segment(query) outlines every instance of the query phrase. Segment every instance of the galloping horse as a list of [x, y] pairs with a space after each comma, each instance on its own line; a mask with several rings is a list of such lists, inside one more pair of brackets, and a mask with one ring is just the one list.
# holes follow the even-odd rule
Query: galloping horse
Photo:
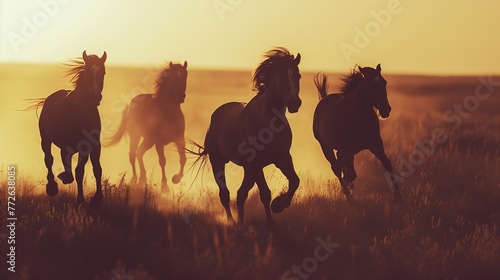
[[78, 190], [77, 203], [84, 203], [83, 186], [84, 167], [90, 157], [93, 167], [93, 171], [96, 181], [96, 192], [91, 201], [92, 205], [98, 206], [102, 201], [101, 179], [102, 173], [100, 162], [101, 145], [100, 141], [101, 123], [98, 107], [102, 98], [102, 93], [105, 71], [105, 63], [107, 56], [105, 51], [101, 58], [95, 55], [87, 55], [85, 50], [82, 55], [83, 60], [73, 60], [73, 68], [67, 73], [73, 76], [71, 80], [74, 85], [74, 90], [58, 90], [46, 98], [35, 99], [29, 109], [35, 109], [42, 108], [39, 120], [39, 128], [41, 139], [41, 146], [45, 155], [44, 159], [46, 168], [48, 169], [46, 191], [47, 195], [54, 196], [58, 193], [58, 187], [52, 171], [53, 159], [51, 152], [52, 142], [61, 149], [61, 157], [64, 167], [64, 171], [57, 176], [65, 184], [71, 184], [74, 180], [71, 168], [73, 154], [78, 153], [78, 162], [75, 172]]
[[[237, 193], [238, 223], [243, 224], [244, 218], [244, 204], [250, 190], [256, 182], [259, 189], [260, 197], [265, 209], [268, 225], [273, 226], [271, 211], [279, 213], [289, 206], [295, 192], [299, 185], [299, 178], [295, 172], [290, 152], [292, 133], [285, 115], [286, 107], [291, 114], [297, 112], [302, 103], [299, 97], [299, 80], [301, 76], [298, 67], [301, 57], [299, 53], [296, 58], [285, 48], [277, 48], [266, 53], [264, 61], [258, 66], [253, 75], [253, 85], [258, 94], [247, 104], [238, 102], [226, 103], [215, 110], [211, 117], [211, 121], [205, 139], [203, 151], [197, 154], [204, 160], [208, 157], [212, 166], [214, 175], [219, 188], [219, 194], [221, 202], [225, 209], [228, 220], [234, 222], [229, 206], [230, 196], [226, 183], [224, 167], [230, 161], [244, 168], [244, 179]], [[263, 168], [273, 162], [289, 180], [289, 187], [287, 192], [275, 198], [270, 207], [271, 193], [264, 177]]]
[[[315, 84], [318, 90], [320, 101], [317, 106], [314, 114], [313, 127], [314, 135], [320, 144], [324, 155], [330, 163], [333, 171], [341, 183], [342, 191], [349, 200], [352, 196], [350, 191], [353, 187], [353, 182], [357, 176], [354, 167], [354, 155], [365, 149], [369, 149], [381, 162], [391, 178], [394, 201], [398, 202], [402, 199], [399, 187], [393, 175], [392, 165], [385, 153], [383, 144], [380, 134], [380, 129], [377, 115], [373, 108], [374, 107], [378, 110], [381, 117], [388, 118], [391, 110], [387, 97], [386, 87], [387, 83], [381, 74], [381, 67], [379, 63], [375, 69], [368, 67], [358, 67], [359, 71], [354, 70], [351, 75], [344, 78], [340, 94], [327, 94], [327, 79], [325, 75], [315, 77]], [[337, 150], [336, 156], [333, 150]]]
[[134, 183], [137, 179], [135, 163], [136, 157], [139, 163], [140, 171], [140, 175], [139, 182], [143, 185], [146, 181], [146, 171], [143, 160], [143, 154], [154, 145], [158, 155], [162, 173], [162, 190], [168, 189], [165, 171], [166, 159], [164, 153], [164, 145], [174, 142], [176, 146], [180, 157], [180, 172], [171, 179], [174, 184], [179, 183], [183, 176], [186, 161], [184, 132], [185, 130], [185, 121], [181, 106], [184, 101], [186, 96], [187, 70], [187, 61], [183, 65], [170, 62], [168, 66], [162, 71], [157, 79], [155, 94], [140, 94], [132, 99], [129, 106], [124, 109], [120, 126], [114, 135], [107, 140], [104, 146], [116, 145], [127, 131], [130, 137], [130, 141], [129, 160], [132, 167], [133, 175], [132, 180]]

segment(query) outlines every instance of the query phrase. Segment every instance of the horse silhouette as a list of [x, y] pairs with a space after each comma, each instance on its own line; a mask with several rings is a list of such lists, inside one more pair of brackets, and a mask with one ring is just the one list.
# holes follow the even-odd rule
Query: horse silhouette
[[[261, 201], [264, 206], [268, 225], [273, 226], [271, 211], [279, 213], [291, 204], [293, 196], [299, 185], [299, 178], [295, 172], [290, 151], [292, 139], [292, 132], [285, 116], [286, 107], [290, 113], [296, 113], [301, 105], [299, 81], [301, 77], [298, 66], [301, 58], [299, 53], [296, 58], [285, 48], [276, 48], [266, 53], [264, 61], [258, 66], [253, 75], [253, 86], [257, 94], [247, 104], [238, 102], [225, 103], [213, 112], [204, 143], [204, 147], [198, 146], [202, 152], [195, 152], [204, 163], [208, 157], [212, 166], [214, 176], [219, 189], [219, 196], [229, 221], [234, 222], [229, 205], [230, 195], [226, 183], [224, 167], [230, 161], [244, 168], [243, 181], [237, 193], [238, 223], [243, 225], [244, 219], [244, 204], [250, 190], [257, 182]], [[264, 176], [263, 168], [270, 164], [275, 164], [289, 180], [289, 190], [275, 198], [270, 207], [271, 193]]]
[[52, 142], [61, 149], [61, 157], [65, 171], [57, 176], [64, 184], [71, 184], [74, 180], [71, 168], [73, 155], [78, 152], [78, 162], [75, 172], [78, 190], [77, 203], [84, 203], [83, 188], [84, 167], [90, 157], [93, 167], [93, 171], [96, 181], [96, 192], [91, 201], [91, 205], [100, 206], [103, 197], [101, 185], [102, 168], [100, 164], [101, 145], [100, 141], [101, 123], [98, 107], [102, 98], [102, 93], [105, 71], [106, 51], [101, 58], [95, 55], [87, 55], [85, 50], [81, 59], [74, 60], [69, 65], [73, 67], [68, 71], [68, 75], [73, 75], [71, 80], [74, 86], [74, 90], [60, 90], [53, 93], [46, 98], [32, 99], [33, 104], [27, 110], [42, 108], [39, 119], [39, 130], [41, 138], [41, 146], [44, 153], [45, 166], [48, 170], [47, 178], [46, 193], [51, 196], [55, 196], [58, 192], [58, 187], [52, 171], [53, 159], [51, 152]]
[[104, 146], [110, 146], [118, 143], [127, 130], [130, 137], [130, 141], [129, 160], [133, 171], [132, 182], [136, 182], [137, 178], [135, 162], [137, 157], [140, 169], [140, 175], [139, 182], [143, 185], [146, 181], [146, 171], [143, 160], [143, 154], [154, 145], [158, 155], [162, 173], [162, 191], [168, 190], [167, 180], [165, 170], [166, 159], [164, 153], [164, 145], [174, 142], [176, 146], [180, 157], [180, 170], [178, 174], [173, 176], [172, 181], [175, 184], [179, 183], [183, 176], [186, 161], [184, 131], [185, 133], [185, 121], [181, 106], [184, 101], [186, 96], [187, 73], [187, 61], [183, 65], [170, 62], [159, 75], [156, 82], [156, 92], [153, 94], [142, 94], [138, 95], [131, 100], [130, 105], [124, 109], [120, 126], [114, 135], [105, 141]]
[[397, 202], [402, 199], [399, 187], [393, 175], [392, 165], [385, 153], [382, 139], [380, 133], [379, 121], [376, 113], [373, 108], [377, 109], [382, 118], [388, 118], [391, 110], [387, 97], [386, 80], [382, 77], [380, 63], [375, 69], [369, 67], [359, 68], [343, 79], [344, 83], [339, 94], [327, 94], [327, 79], [325, 75], [317, 74], [314, 81], [318, 90], [320, 99], [314, 114], [313, 127], [314, 135], [319, 143], [326, 158], [329, 162], [334, 173], [341, 183], [342, 190], [348, 200], [352, 198], [351, 191], [354, 187], [353, 182], [357, 175], [354, 168], [354, 155], [365, 149], [369, 150], [380, 160], [392, 180], [393, 199]]

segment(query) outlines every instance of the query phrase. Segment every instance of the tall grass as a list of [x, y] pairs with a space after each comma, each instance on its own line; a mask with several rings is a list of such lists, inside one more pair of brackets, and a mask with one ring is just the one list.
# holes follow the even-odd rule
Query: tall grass
[[[18, 181], [17, 204], [17, 273], [6, 273], [6, 262], [1, 263], [0, 279], [151, 279], [278, 279], [295, 265], [300, 266], [306, 258], [313, 256], [318, 243], [317, 238], [329, 238], [340, 245], [315, 271], [308, 273], [308, 279], [500, 279], [500, 187], [499, 183], [500, 157], [500, 119], [496, 112], [498, 101], [494, 96], [455, 130], [443, 121], [442, 112], [469, 93], [449, 97], [416, 97], [411, 106], [397, 116], [397, 122], [381, 123], [387, 153], [395, 168], [417, 148], [416, 141], [430, 136], [434, 128], [444, 128], [448, 138], [401, 183], [405, 203], [399, 207], [394, 206], [379, 162], [366, 152], [356, 156], [357, 177], [353, 203], [346, 202], [332, 173], [319, 177], [300, 173], [301, 185], [291, 206], [282, 213], [274, 216], [279, 232], [270, 232], [265, 225], [265, 215], [256, 190], [252, 191], [246, 205], [246, 226], [240, 227], [227, 225], [216, 189], [199, 182], [189, 193], [190, 181], [163, 194], [159, 193], [159, 186], [150, 183], [146, 188], [130, 184], [126, 175], [103, 181], [105, 198], [101, 210], [75, 206], [76, 193], [63, 190], [54, 199], [38, 192], [45, 182], [23, 177]], [[278, 173], [266, 172], [274, 196], [286, 182]], [[0, 191], [1, 208], [5, 208], [6, 192]], [[5, 241], [0, 244], [2, 255], [8, 249]], [[5, 221], [5, 211], [0, 211], [0, 220]], [[431, 103], [432, 110], [421, 110]], [[6, 182], [1, 181], [1, 190], [5, 190]], [[93, 180], [89, 180], [89, 188], [93, 188]]]

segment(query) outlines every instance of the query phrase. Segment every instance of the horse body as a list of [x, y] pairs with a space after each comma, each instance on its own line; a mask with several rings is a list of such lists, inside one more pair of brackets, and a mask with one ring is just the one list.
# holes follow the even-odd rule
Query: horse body
[[362, 150], [368, 149], [379, 159], [388, 173], [391, 179], [394, 201], [401, 201], [401, 196], [398, 185], [393, 175], [392, 166], [385, 153], [382, 139], [380, 135], [380, 127], [378, 117], [374, 109], [378, 109], [381, 116], [385, 118], [389, 116], [391, 109], [387, 99], [386, 82], [381, 75], [381, 68], [379, 64], [376, 69], [367, 67], [359, 68], [359, 72], [355, 71], [348, 77], [344, 79], [345, 83], [340, 94], [327, 94], [327, 85], [326, 77], [316, 77], [315, 83], [320, 95], [320, 101], [317, 106], [314, 114], [313, 127], [314, 136], [318, 141], [326, 158], [330, 163], [333, 171], [340, 181], [342, 189], [347, 198], [351, 198], [350, 190], [357, 175], [354, 169], [354, 156]]
[[166, 159], [164, 153], [164, 146], [170, 143], [175, 143], [180, 157], [180, 168], [179, 173], [172, 177], [172, 182], [176, 184], [180, 182], [184, 172], [184, 168], [186, 160], [185, 151], [185, 141], [184, 137], [185, 127], [185, 121], [181, 106], [185, 99], [186, 84], [187, 76], [187, 63], [182, 64], [174, 64], [170, 62], [168, 66], [160, 74], [157, 80], [155, 94], [142, 94], [138, 95], [131, 100], [130, 105], [125, 108], [120, 126], [114, 135], [106, 141], [105, 146], [110, 146], [118, 143], [126, 131], [130, 138], [129, 161], [132, 167], [132, 180], [134, 183], [137, 179], [136, 164], [136, 158], [139, 164], [140, 172], [139, 182], [143, 185], [146, 181], [146, 171], [143, 160], [143, 157], [146, 151], [155, 146], [157, 152], [162, 173], [162, 190], [167, 190], [167, 180], [165, 172]]
[[314, 119], [314, 131], [316, 139], [328, 146], [328, 148], [337, 150], [342, 149], [347, 149], [356, 154], [362, 150], [370, 148], [376, 141], [380, 132], [378, 117], [372, 108], [366, 108], [363, 110], [349, 110], [354, 106], [347, 103], [357, 103], [356, 96], [337, 94], [330, 94], [320, 100], [315, 112]]
[[39, 123], [39, 127], [43, 134], [50, 138], [57, 147], [71, 149], [76, 151], [79, 143], [87, 139], [84, 131], [89, 132], [95, 130], [101, 131], [101, 125], [100, 116], [97, 107], [90, 106], [86, 107], [78, 106], [86, 103], [78, 101], [80, 96], [77, 91], [60, 90], [47, 97], [40, 115]]
[[83, 61], [74, 61], [75, 67], [68, 72], [75, 75], [72, 79], [75, 86], [75, 90], [58, 90], [45, 99], [41, 99], [30, 108], [35, 109], [42, 107], [39, 120], [39, 128], [42, 149], [45, 155], [44, 160], [48, 170], [46, 190], [47, 194], [53, 196], [59, 192], [52, 172], [53, 158], [51, 154], [51, 148], [52, 142], [61, 149], [61, 157], [65, 171], [57, 176], [65, 184], [73, 183], [74, 179], [71, 168], [71, 160], [75, 152], [79, 154], [78, 162], [75, 172], [78, 190], [78, 204], [84, 201], [83, 192], [83, 185], [84, 167], [90, 156], [96, 181], [96, 193], [91, 202], [98, 205], [102, 200], [101, 180], [102, 170], [100, 163], [101, 146], [100, 141], [101, 123], [98, 109], [102, 96], [103, 83], [105, 72], [104, 64], [106, 59], [106, 53], [100, 58], [94, 55], [88, 55], [83, 51]]
[[179, 104], [174, 104], [168, 103], [160, 104], [156, 99], [154, 94], [141, 94], [132, 99], [128, 117], [129, 121], [127, 124], [127, 131], [131, 134], [135, 133], [141, 135], [151, 135], [155, 140], [155, 144], [164, 145], [174, 142], [178, 142], [184, 137], [185, 127], [185, 121], [183, 113]]
[[[301, 100], [298, 96], [300, 74], [298, 68], [300, 61], [300, 54], [295, 58], [284, 47], [270, 51], [266, 55], [266, 60], [262, 62], [256, 70], [253, 77], [254, 87], [259, 93], [247, 104], [236, 102], [227, 103], [216, 109], [212, 115], [209, 128], [205, 137], [204, 150], [199, 156], [208, 156], [211, 164], [216, 182], [219, 187], [219, 196], [229, 221], [234, 221], [229, 206], [229, 191], [226, 184], [224, 165], [230, 161], [244, 168], [244, 179], [237, 193], [238, 221], [242, 225], [244, 218], [244, 204], [250, 190], [256, 182], [259, 189], [260, 199], [264, 206], [268, 225], [273, 226], [271, 211], [278, 213], [290, 205], [293, 196], [299, 184], [299, 179], [295, 171], [290, 153], [292, 133], [285, 116], [286, 107], [291, 114], [297, 112], [301, 104]], [[288, 191], [275, 198], [271, 205], [271, 193], [265, 179], [262, 168], [270, 164], [275, 164], [287, 178], [289, 182]]]
[[[271, 93], [266, 93], [257, 96], [247, 104], [235, 102], [227, 103], [218, 108], [212, 115], [211, 124], [205, 142], [205, 148], [208, 153], [218, 154], [228, 162], [230, 161], [240, 166], [252, 166], [255, 168], [262, 168], [270, 164], [275, 163], [276, 159], [282, 157], [291, 149], [292, 135], [291, 129], [285, 117], [285, 105], [269, 100]], [[260, 143], [259, 136], [266, 128], [270, 129], [264, 137], [272, 137], [272, 141], [265, 139], [264, 143]]]

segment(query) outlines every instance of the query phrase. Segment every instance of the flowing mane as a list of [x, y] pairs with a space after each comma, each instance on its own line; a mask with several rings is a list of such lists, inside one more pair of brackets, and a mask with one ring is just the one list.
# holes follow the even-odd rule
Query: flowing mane
[[164, 93], [168, 92], [169, 88], [169, 85], [167, 77], [169, 76], [171, 71], [170, 65], [168, 62], [167, 64], [163, 70], [158, 74], [155, 86], [155, 91], [154, 96], [157, 97], [159, 93]]
[[342, 78], [343, 84], [340, 89], [341, 94], [350, 94], [359, 84], [363, 78], [362, 74], [357, 70], [355, 70], [359, 67], [355, 67], [350, 75], [345, 76]]
[[[84, 83], [84, 77], [83, 75], [85, 67], [85, 63], [82, 58], [79, 58], [71, 60], [63, 65], [67, 66], [72, 67], [67, 71], [66, 76], [72, 76], [70, 80], [74, 87], [76, 88]], [[92, 56], [91, 54], [89, 57]]]
[[263, 93], [270, 82], [276, 70], [280, 67], [290, 65], [294, 65], [294, 55], [292, 54], [285, 48], [280, 47], [269, 51], [264, 55], [265, 60], [257, 67], [253, 74], [252, 79], [252, 90], [257, 91], [257, 94]]

